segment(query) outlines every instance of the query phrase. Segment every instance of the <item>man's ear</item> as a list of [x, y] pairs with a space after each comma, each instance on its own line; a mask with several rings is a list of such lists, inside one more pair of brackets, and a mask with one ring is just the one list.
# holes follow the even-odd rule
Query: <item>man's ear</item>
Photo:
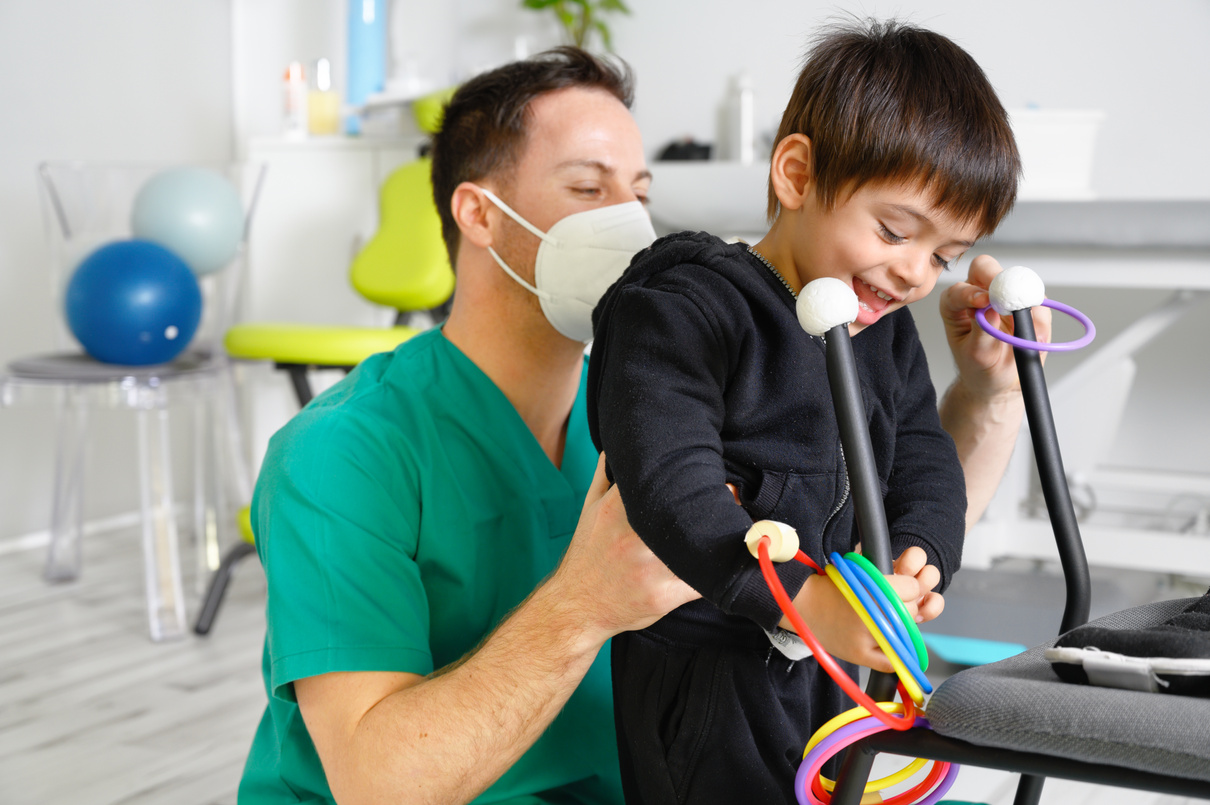
[[804, 135], [796, 133], [787, 136], [779, 142], [772, 155], [770, 179], [775, 194], [782, 208], [789, 210], [799, 209], [811, 187], [813, 177], [812, 144], [809, 138]]
[[462, 239], [482, 249], [492, 246], [493, 241], [488, 219], [488, 213], [494, 206], [479, 187], [470, 182], [463, 182], [456, 187], [451, 198], [451, 213], [460, 230]]

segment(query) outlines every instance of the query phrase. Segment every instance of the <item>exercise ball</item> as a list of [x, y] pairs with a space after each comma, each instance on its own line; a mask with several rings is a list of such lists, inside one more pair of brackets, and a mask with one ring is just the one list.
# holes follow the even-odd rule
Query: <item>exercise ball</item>
[[225, 267], [236, 255], [243, 235], [244, 219], [239, 197], [231, 183], [221, 175], [205, 168], [181, 167], [163, 171], [150, 178], [140, 189], [133, 204], [131, 224], [134, 237], [158, 243], [179, 255], [198, 276], [205, 275]]
[[108, 243], [87, 256], [76, 269], [67, 285], [64, 302], [64, 311], [69, 328], [88, 354], [102, 362], [137, 366], [169, 362], [184, 350], [196, 332], [201, 318], [202, 298], [197, 278], [181, 258], [158, 244], [141, 240], [124, 240]]

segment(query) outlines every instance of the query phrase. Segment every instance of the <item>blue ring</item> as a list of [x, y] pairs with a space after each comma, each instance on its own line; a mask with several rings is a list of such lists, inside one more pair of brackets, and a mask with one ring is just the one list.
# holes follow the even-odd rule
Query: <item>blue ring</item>
[[904, 648], [912, 647], [910, 652], [919, 665], [921, 661], [917, 653], [914, 649], [914, 644], [901, 618], [882, 590], [870, 577], [865, 568], [849, 560], [844, 559], [858, 580], [876, 601], [880, 609], [898, 636]]
[[[924, 674], [917, 659], [914, 649], [908, 650], [888, 621], [881, 608], [872, 600], [855, 574], [853, 564], [834, 551], [831, 555], [832, 561], [861, 602], [863, 606], [905, 666], [915, 679], [924, 693], [931, 693], [933, 689], [930, 682]], [[896, 615], [890, 620], [899, 621]]]
[[925, 693], [931, 693], [933, 689], [929, 681], [920, 668], [914, 650], [908, 651], [892, 628], [880, 609], [866, 592], [862, 584], [858, 582], [848, 562], [838, 553], [834, 551], [830, 555], [831, 563], [835, 565], [881, 632], [906, 668], [912, 675]]
[[874, 602], [864, 588], [864, 579], [859, 578], [858, 573], [861, 569], [846, 559], [837, 552], [833, 552], [830, 556], [831, 561], [842, 575], [875, 623], [907, 667], [911, 668], [911, 664], [905, 658], [910, 656], [918, 668], [919, 664], [914, 650], [908, 652], [907, 647], [911, 642], [902, 640], [897, 632], [892, 629], [892, 621], [899, 627], [897, 615], [888, 615], [889, 606], [885, 609]]

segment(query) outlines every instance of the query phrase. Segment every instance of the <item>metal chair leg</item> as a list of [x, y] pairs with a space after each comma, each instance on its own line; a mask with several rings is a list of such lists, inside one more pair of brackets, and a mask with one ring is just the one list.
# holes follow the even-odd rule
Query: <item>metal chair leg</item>
[[203, 602], [194, 630], [197, 635], [206, 636], [212, 628], [235, 566], [245, 557], [255, 552], [255, 546], [241, 541], [228, 550], [213, 577]]

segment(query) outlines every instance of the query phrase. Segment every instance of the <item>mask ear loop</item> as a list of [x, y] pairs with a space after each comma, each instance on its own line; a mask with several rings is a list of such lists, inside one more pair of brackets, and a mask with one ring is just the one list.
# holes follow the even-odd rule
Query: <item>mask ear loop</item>
[[480, 187], [479, 189], [500, 209], [516, 222], [525, 228], [540, 239], [557, 247], [558, 242], [547, 234], [538, 229], [517, 213], [487, 188]]
[[532, 293], [540, 299], [550, 301], [550, 293], [539, 289], [523, 279], [510, 268], [495, 251], [493, 247], [488, 247], [488, 252], [494, 259], [501, 269], [523, 287]]
[[[516, 212], [487, 188], [479, 187], [492, 203], [517, 223], [545, 242], [557, 245], [557, 241], [551, 238], [545, 233], [538, 229]], [[492, 247], [488, 247], [488, 251], [498, 265], [512, 278], [523, 287], [541, 299], [549, 301], [551, 297], [549, 293], [539, 289], [523, 279], [509, 267]]]

